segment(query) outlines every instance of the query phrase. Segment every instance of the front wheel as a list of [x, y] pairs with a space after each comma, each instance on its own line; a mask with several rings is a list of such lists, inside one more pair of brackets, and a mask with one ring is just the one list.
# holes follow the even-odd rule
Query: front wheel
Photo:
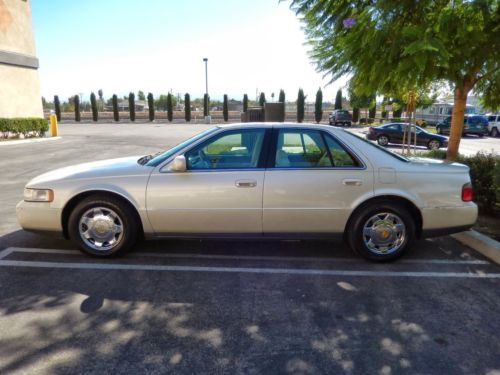
[[389, 261], [397, 259], [408, 249], [413, 242], [415, 237], [415, 224], [411, 216], [405, 208], [399, 205], [388, 202], [381, 202], [374, 204], [363, 210], [356, 213], [348, 226], [347, 240], [351, 249], [365, 258], [374, 261]]
[[427, 146], [429, 150], [438, 150], [441, 146], [440, 142], [436, 140], [433, 140], [429, 141]]
[[389, 143], [389, 138], [387, 136], [383, 135], [382, 135], [377, 138], [377, 143], [382, 146], [387, 146]]
[[137, 242], [138, 226], [134, 215], [129, 207], [119, 200], [113, 197], [96, 195], [85, 198], [79, 203], [72, 212], [69, 218], [68, 227], [71, 240], [76, 243], [81, 250], [90, 255], [101, 257], [111, 256], [130, 249]]

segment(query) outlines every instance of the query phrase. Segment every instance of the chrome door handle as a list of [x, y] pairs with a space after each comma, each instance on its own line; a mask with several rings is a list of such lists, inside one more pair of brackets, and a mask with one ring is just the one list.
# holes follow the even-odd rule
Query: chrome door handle
[[343, 185], [350, 186], [361, 186], [362, 184], [362, 180], [356, 179], [345, 179], [342, 181]]
[[246, 188], [251, 187], [255, 187], [257, 184], [258, 183], [254, 180], [239, 180], [235, 182], [235, 186], [238, 187]]

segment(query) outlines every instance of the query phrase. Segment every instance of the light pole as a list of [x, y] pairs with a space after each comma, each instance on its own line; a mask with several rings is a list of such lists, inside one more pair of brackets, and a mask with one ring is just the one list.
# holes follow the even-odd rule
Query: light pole
[[207, 115], [205, 118], [205, 122], [208, 123], [212, 122], [211, 121], [209, 114], [209, 108], [208, 89], [208, 58], [203, 58], [203, 60], [205, 64], [205, 74], [206, 88], [205, 97], [206, 103], [205, 101]]

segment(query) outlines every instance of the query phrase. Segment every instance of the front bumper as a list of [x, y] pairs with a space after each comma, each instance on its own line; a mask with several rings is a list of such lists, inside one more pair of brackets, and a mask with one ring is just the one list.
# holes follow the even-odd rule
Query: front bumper
[[42, 202], [28, 202], [22, 201], [17, 204], [16, 209], [17, 218], [19, 223], [23, 229], [31, 231], [46, 232], [55, 232], [62, 233], [62, 225], [61, 218], [62, 210], [58, 208], [53, 208], [50, 203]]

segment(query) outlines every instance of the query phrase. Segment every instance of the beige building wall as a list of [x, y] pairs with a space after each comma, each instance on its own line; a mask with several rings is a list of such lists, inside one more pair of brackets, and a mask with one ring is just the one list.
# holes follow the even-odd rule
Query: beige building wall
[[30, 1], [24, 0], [0, 0], [0, 117], [43, 117], [38, 71], [38, 61], [35, 48], [30, 5]]

